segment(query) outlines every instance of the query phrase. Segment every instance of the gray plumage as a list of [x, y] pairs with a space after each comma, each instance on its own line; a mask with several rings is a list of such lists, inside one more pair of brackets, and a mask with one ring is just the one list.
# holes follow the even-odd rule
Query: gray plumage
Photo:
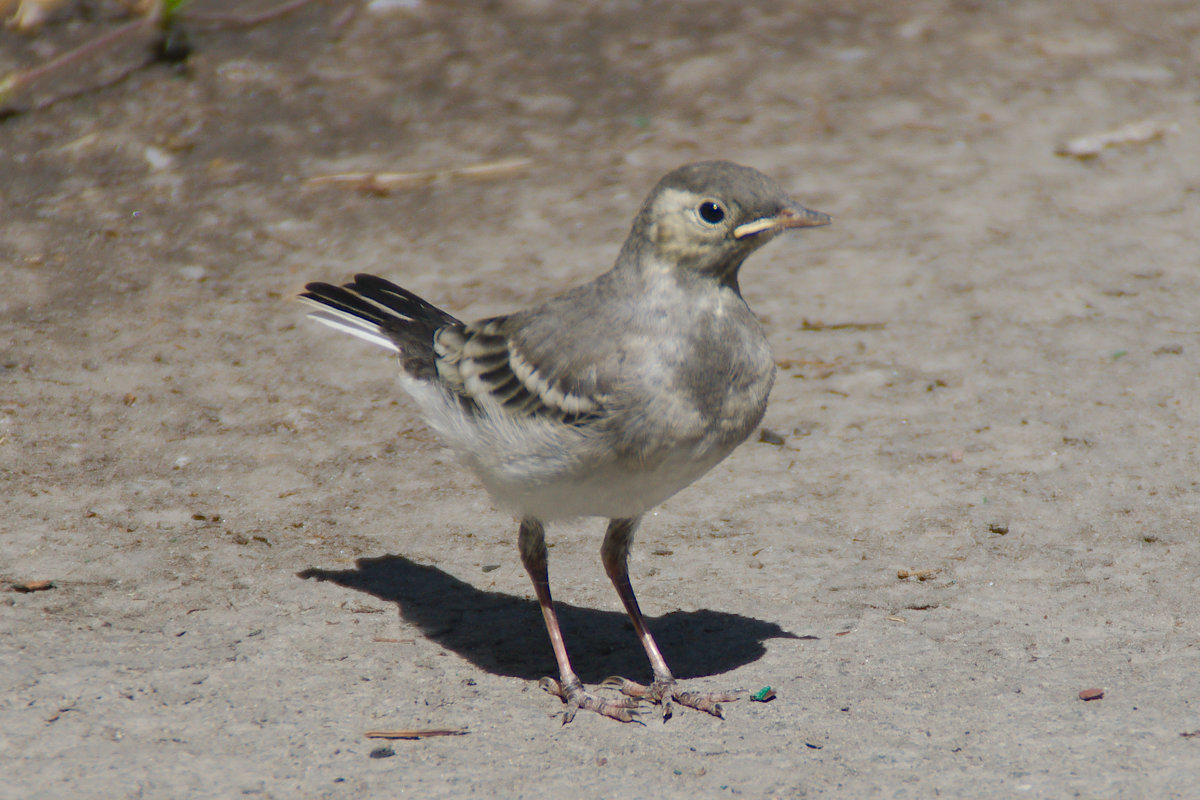
[[403, 385], [416, 398], [428, 423], [478, 476], [495, 498], [521, 518], [521, 552], [539, 595], [560, 667], [560, 680], [547, 687], [570, 704], [567, 720], [578, 707], [629, 720], [629, 699], [603, 700], [586, 693], [570, 668], [553, 613], [545, 571], [543, 522], [564, 517], [601, 516], [612, 520], [601, 554], [652, 660], [656, 681], [648, 687], [620, 684], [625, 693], [662, 703], [668, 715], [671, 699], [720, 715], [716, 701], [679, 692], [640, 618], [624, 564], [640, 516], [704, 474], [750, 435], [761, 420], [774, 377], [774, 361], [760, 324], [739, 294], [739, 268], [748, 256], [783, 230], [828, 224], [828, 217], [795, 204], [773, 181], [757, 171], [727, 162], [702, 162], [678, 168], [659, 181], [642, 206], [612, 270], [530, 310], [466, 324], [402, 288], [374, 276], [360, 275], [344, 286], [310, 283], [300, 298], [318, 307], [313, 318], [400, 353]]

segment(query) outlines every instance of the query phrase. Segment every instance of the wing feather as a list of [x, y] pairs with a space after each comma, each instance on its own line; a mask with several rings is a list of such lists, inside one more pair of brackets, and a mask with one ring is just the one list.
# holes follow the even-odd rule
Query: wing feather
[[439, 333], [435, 338], [434, 349], [438, 359], [438, 373], [460, 394], [477, 403], [487, 398], [513, 416], [554, 419], [572, 425], [584, 424], [598, 416], [604, 403], [598, 392], [593, 396], [546, 377], [549, 371], [539, 367], [531, 357], [523, 353], [504, 329], [506, 318], [498, 317]]

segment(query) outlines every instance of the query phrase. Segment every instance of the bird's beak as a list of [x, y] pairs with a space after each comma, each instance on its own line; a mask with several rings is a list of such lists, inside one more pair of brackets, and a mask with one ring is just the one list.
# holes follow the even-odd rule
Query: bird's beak
[[776, 233], [787, 229], [824, 226], [830, 224], [831, 218], [826, 214], [794, 204], [786, 207], [774, 215], [758, 219], [741, 225], [733, 230], [733, 237], [739, 240], [765, 232]]

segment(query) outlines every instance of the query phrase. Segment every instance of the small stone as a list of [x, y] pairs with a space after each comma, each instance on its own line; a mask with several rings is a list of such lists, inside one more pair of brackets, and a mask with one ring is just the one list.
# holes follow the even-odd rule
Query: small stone
[[55, 583], [51, 580], [44, 580], [34, 580], [12, 583], [11, 587], [13, 591], [24, 593], [43, 591], [55, 588]]
[[160, 171], [168, 168], [172, 165], [173, 159], [166, 151], [154, 146], [147, 146], [144, 152], [144, 157], [151, 169], [155, 171]]
[[1088, 688], [1080, 691], [1078, 696], [1084, 702], [1095, 700], [1102, 699], [1105, 693], [1103, 688]]
[[763, 427], [760, 431], [760, 436], [759, 441], [770, 445], [782, 446], [786, 441], [784, 436], [776, 432]]
[[367, 5], [368, 12], [375, 13], [388, 13], [397, 11], [406, 12], [413, 12], [421, 9], [422, 5], [421, 0], [371, 0]]

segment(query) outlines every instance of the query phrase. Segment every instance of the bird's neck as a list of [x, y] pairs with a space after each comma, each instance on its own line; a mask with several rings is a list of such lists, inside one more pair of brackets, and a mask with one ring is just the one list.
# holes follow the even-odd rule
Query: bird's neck
[[636, 258], [620, 258], [612, 271], [603, 277], [611, 277], [619, 282], [633, 281], [640, 285], [644, 292], [664, 291], [670, 293], [681, 292], [694, 295], [715, 294], [730, 290], [740, 298], [740, 289], [738, 278], [741, 262], [726, 265], [719, 271], [700, 269], [663, 257], [648, 247], [635, 254]]

